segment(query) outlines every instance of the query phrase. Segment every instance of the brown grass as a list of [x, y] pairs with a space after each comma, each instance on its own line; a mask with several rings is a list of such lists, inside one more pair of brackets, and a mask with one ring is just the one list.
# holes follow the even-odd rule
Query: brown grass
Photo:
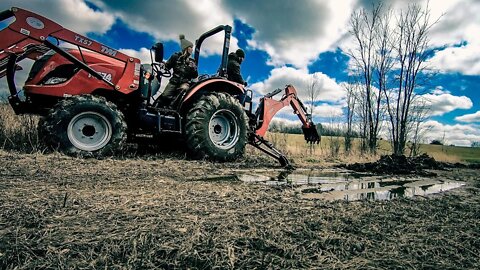
[[[70, 158], [62, 155], [17, 154], [0, 151], [0, 239], [0, 269], [275, 269], [478, 269], [480, 265], [480, 218], [478, 210], [480, 206], [478, 171], [467, 170], [443, 172], [441, 179], [460, 179], [468, 182], [468, 187], [442, 195], [425, 198], [403, 199], [385, 202], [330, 202], [303, 199], [291, 187], [272, 187], [221, 180], [197, 181], [213, 175], [231, 175], [241, 170], [250, 172], [250, 160], [221, 164], [199, 161], [184, 161], [176, 159], [142, 160], [128, 160], [108, 159], [103, 160]], [[258, 164], [255, 169], [272, 170]]]
[[45, 146], [39, 139], [37, 130], [38, 118], [37, 116], [27, 115], [23, 115], [19, 116], [15, 115], [11, 107], [6, 104], [0, 104], [0, 149], [18, 151], [26, 153], [40, 152], [45, 150]]
[[298, 165], [306, 166], [309, 165], [315, 165], [323, 166], [338, 163], [345, 163], [368, 162], [376, 160], [382, 155], [391, 153], [384, 147], [380, 147], [377, 154], [361, 153], [359, 149], [360, 140], [356, 139], [353, 140], [353, 148], [350, 153], [345, 153], [343, 137], [327, 136], [322, 137], [320, 144], [309, 145], [305, 141], [302, 134], [267, 133], [266, 138]]

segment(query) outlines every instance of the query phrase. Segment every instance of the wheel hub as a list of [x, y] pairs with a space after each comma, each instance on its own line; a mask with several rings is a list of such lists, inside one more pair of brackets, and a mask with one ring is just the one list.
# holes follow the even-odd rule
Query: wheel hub
[[228, 149], [235, 145], [239, 138], [240, 131], [237, 117], [231, 111], [227, 110], [220, 110], [213, 114], [209, 122], [209, 136], [213, 144], [218, 147], [224, 149]]
[[220, 134], [222, 131], [222, 127], [219, 125], [215, 125], [214, 128], [214, 133], [216, 134]]
[[68, 126], [68, 130], [67, 134], [70, 141], [76, 148], [85, 151], [95, 151], [100, 149], [107, 145], [112, 135], [112, 127], [109, 121], [102, 115], [96, 112], [89, 111], [81, 113], [72, 118]]
[[95, 133], [96, 131], [94, 126], [90, 125], [85, 125], [83, 129], [82, 128], [82, 132], [85, 136], [92, 137]]

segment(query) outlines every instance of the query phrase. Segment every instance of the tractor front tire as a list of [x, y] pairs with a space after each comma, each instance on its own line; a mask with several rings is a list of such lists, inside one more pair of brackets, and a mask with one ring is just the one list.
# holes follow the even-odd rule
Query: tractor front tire
[[50, 110], [48, 115], [40, 120], [38, 128], [40, 135], [47, 145], [53, 149], [71, 156], [99, 157], [113, 154], [117, 151], [122, 149], [124, 143], [127, 137], [127, 126], [122, 112], [117, 109], [116, 105], [108, 101], [104, 98], [90, 95], [82, 95], [67, 98], [60, 101]]
[[247, 137], [248, 120], [245, 111], [239, 102], [229, 94], [213, 92], [205, 95], [199, 99], [187, 113], [187, 121], [185, 129], [187, 146], [192, 157], [199, 159], [206, 158], [218, 161], [231, 161], [236, 159], [244, 154]]

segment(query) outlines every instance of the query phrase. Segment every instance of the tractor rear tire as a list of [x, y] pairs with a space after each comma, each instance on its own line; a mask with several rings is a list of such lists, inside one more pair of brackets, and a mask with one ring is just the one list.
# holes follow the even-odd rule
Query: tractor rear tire
[[199, 99], [187, 113], [187, 121], [185, 129], [187, 146], [192, 157], [199, 159], [206, 158], [218, 161], [231, 161], [236, 159], [244, 154], [247, 137], [248, 120], [245, 112], [238, 100], [226, 93], [218, 93], [214, 92], [205, 95]]
[[121, 150], [127, 138], [127, 126], [122, 112], [117, 109], [116, 105], [108, 101], [104, 98], [90, 95], [82, 95], [68, 98], [61, 100], [50, 110], [48, 115], [40, 120], [38, 126], [39, 134], [48, 146], [65, 154], [73, 156], [99, 157], [113, 154], [117, 151]]

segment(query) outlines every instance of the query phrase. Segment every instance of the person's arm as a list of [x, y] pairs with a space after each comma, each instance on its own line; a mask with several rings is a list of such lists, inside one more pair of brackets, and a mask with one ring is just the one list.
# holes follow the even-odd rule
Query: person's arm
[[177, 53], [173, 53], [175, 54], [172, 54], [170, 58], [167, 61], [165, 65], [166, 69], [169, 70], [173, 68], [176, 64], [178, 58], [178, 54]]
[[198, 73], [197, 68], [194, 61], [190, 58], [187, 58], [183, 64], [182, 62], [182, 71], [180, 76], [184, 79], [186, 80], [190, 80], [195, 78], [198, 77]]
[[194, 78], [198, 77], [198, 70], [196, 65], [193, 59], [189, 58], [188, 67], [187, 65], [188, 72], [188, 76], [193, 79]]

